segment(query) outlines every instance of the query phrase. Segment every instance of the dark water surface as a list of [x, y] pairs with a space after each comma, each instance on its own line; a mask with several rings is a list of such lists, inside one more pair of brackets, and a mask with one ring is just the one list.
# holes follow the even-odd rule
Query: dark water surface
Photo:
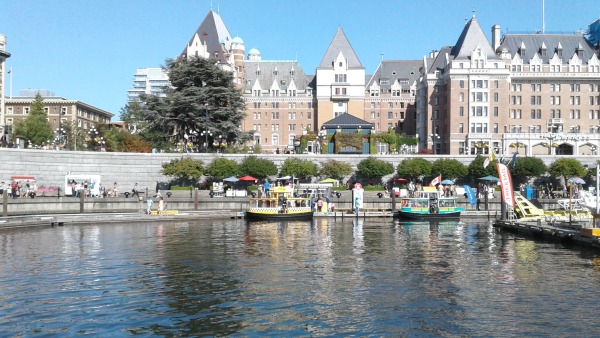
[[559, 244], [536, 241], [496, 231], [486, 222], [399, 223], [383, 220], [347, 220], [316, 220], [312, 222], [246, 223], [240, 220], [202, 221], [189, 223], [88, 225], [0, 231], [0, 336], [71, 336], [83, 334], [95, 336], [195, 336], [205, 335], [276, 336], [503, 336], [599, 336], [600, 295], [600, 261], [596, 252], [563, 247]]

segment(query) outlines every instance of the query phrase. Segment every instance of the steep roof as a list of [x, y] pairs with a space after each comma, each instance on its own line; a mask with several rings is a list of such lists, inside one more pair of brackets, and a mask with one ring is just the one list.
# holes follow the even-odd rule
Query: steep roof
[[336, 59], [341, 51], [347, 60], [349, 68], [364, 68], [358, 58], [355, 52], [341, 27], [339, 27], [326, 52], [318, 68], [332, 68], [332, 61]]
[[[207, 49], [211, 57], [215, 57], [215, 52], [218, 56], [219, 62], [223, 63], [227, 61], [222, 51], [221, 44], [223, 43], [228, 51], [231, 45], [232, 38], [225, 24], [220, 15], [212, 10], [211, 9], [196, 31], [190, 39], [188, 46], [191, 46], [196, 35], [199, 37], [202, 42], [207, 45]], [[185, 47], [181, 55], [185, 56], [187, 53], [187, 46]]]
[[375, 125], [352, 115], [347, 113], [344, 113], [327, 122], [323, 123], [322, 129], [337, 129], [339, 126], [341, 129], [348, 128], [356, 128], [360, 126], [363, 129], [370, 129]]
[[[423, 60], [385, 60], [380, 63], [375, 73], [367, 81], [366, 88], [369, 88], [376, 81], [383, 90], [390, 89], [396, 80], [401, 84], [403, 89], [408, 89], [419, 77], [419, 68], [422, 66]], [[387, 79], [387, 85], [384, 81], [380, 81], [383, 79]]]
[[[304, 91], [308, 86], [312, 78], [306, 75], [300, 65], [297, 61], [275, 60], [245, 60], [246, 82], [243, 91], [250, 93], [257, 79], [258, 79], [262, 89], [269, 89], [275, 80], [277, 82], [281, 90], [286, 90], [293, 80], [298, 91]], [[261, 74], [256, 74], [259, 69]]]
[[487, 53], [488, 59], [499, 59], [474, 16], [472, 19], [467, 22], [458, 40], [452, 49], [451, 54], [456, 59], [469, 59], [472, 53], [478, 45], [481, 45], [483, 51]]
[[538, 55], [546, 64], [554, 55], [558, 46], [562, 47], [562, 58], [563, 63], [567, 63], [580, 47], [583, 52], [582, 60], [585, 62], [589, 60], [594, 53], [594, 49], [589, 42], [583, 35], [579, 34], [507, 34], [503, 39], [500, 47], [502, 51], [505, 49], [512, 55], [517, 54], [522, 46], [525, 46], [525, 51], [521, 57], [526, 63], [536, 54], [540, 53], [540, 50], [543, 45], [546, 47], [546, 55]]

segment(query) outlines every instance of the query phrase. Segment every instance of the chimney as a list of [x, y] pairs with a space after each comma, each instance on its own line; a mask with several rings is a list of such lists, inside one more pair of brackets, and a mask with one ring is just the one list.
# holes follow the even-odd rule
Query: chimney
[[492, 27], [492, 45], [494, 52], [497, 52], [497, 50], [500, 45], [500, 25], [497, 24]]

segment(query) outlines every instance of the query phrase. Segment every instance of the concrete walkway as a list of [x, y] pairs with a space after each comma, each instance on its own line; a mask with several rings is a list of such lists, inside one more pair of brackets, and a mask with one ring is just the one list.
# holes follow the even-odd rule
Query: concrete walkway
[[40, 226], [58, 226], [70, 224], [85, 224], [139, 222], [158, 222], [184, 220], [207, 219], [235, 219], [244, 217], [243, 212], [226, 210], [216, 211], [183, 211], [176, 214], [164, 215], [150, 215], [138, 213], [90, 213], [33, 215], [18, 216], [0, 217], [0, 229]]

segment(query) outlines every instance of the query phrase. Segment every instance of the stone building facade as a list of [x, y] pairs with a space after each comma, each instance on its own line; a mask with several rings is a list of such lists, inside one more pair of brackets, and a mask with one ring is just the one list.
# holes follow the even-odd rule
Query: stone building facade
[[517, 153], [529, 155], [555, 154], [574, 155], [596, 155], [600, 144], [600, 75], [598, 55], [598, 47], [591, 45], [583, 34], [507, 34], [500, 37], [500, 25], [492, 26], [492, 43], [490, 44], [475, 17], [468, 21], [455, 45], [444, 47], [424, 58], [417, 93], [417, 132], [420, 137], [421, 146], [430, 148], [434, 153], [458, 155], [467, 154], [488, 154], [491, 150], [500, 155]]

